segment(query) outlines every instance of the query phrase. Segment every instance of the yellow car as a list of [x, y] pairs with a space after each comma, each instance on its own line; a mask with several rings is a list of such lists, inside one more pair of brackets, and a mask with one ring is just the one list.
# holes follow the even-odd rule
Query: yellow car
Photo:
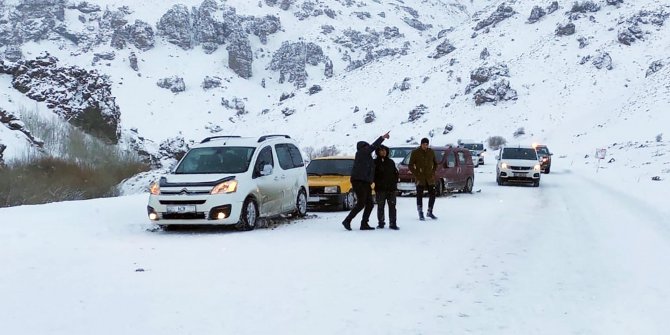
[[350, 181], [351, 173], [354, 161], [354, 157], [332, 156], [330, 157], [322, 157], [313, 159], [307, 167], [308, 182], [309, 190], [308, 206], [314, 207], [319, 206], [333, 206], [339, 209], [348, 210], [352, 208], [356, 202], [356, 197]]

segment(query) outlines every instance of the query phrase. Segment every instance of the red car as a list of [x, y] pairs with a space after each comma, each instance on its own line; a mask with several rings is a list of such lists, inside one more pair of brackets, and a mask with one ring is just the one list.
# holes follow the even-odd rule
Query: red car
[[[456, 190], [467, 193], [471, 193], [473, 188], [474, 180], [474, 166], [471, 154], [468, 149], [448, 146], [449, 147], [432, 147], [435, 153], [438, 165], [435, 175], [436, 192], [438, 196], [447, 192], [451, 192]], [[401, 195], [404, 194], [416, 193], [415, 180], [408, 166], [410, 155], [409, 155], [398, 165], [399, 175], [398, 191]]]

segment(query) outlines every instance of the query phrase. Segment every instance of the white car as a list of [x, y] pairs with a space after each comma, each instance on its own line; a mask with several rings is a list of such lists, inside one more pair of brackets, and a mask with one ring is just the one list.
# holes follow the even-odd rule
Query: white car
[[259, 137], [219, 136], [209, 137], [191, 148], [172, 172], [162, 177], [151, 186], [147, 210], [150, 220], [160, 226], [191, 224], [235, 225], [239, 230], [251, 230], [255, 228], [259, 217], [268, 217], [289, 213], [305, 217], [307, 209], [308, 187], [306, 171], [302, 156], [296, 142], [287, 135], [266, 135]]
[[470, 140], [459, 140], [458, 143], [459, 146], [470, 150], [475, 166], [476, 168], [480, 165], [484, 165], [484, 154], [487, 150], [484, 148], [484, 144], [482, 142], [478, 142]]
[[508, 146], [500, 149], [496, 171], [496, 178], [498, 185], [503, 185], [508, 182], [531, 182], [533, 186], [538, 187], [540, 183], [541, 169], [535, 149], [531, 146], [518, 146], [514, 147]]
[[393, 146], [389, 147], [388, 157], [392, 159], [395, 163], [397, 165], [399, 165], [405, 158], [407, 156], [414, 150], [418, 148], [418, 146], [414, 145], [416, 146]]

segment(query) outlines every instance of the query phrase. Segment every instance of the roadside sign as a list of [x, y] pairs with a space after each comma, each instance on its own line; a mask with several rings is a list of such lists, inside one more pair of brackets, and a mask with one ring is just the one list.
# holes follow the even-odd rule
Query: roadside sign
[[598, 172], [600, 163], [601, 160], [605, 159], [606, 155], [606, 149], [602, 148], [598, 148], [600, 149], [596, 149], [596, 153], [595, 155], [598, 160], [597, 162], [596, 173]]

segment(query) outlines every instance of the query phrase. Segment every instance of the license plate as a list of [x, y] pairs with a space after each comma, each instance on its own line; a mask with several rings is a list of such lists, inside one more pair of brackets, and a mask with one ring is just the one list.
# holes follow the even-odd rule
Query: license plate
[[173, 205], [171, 206], [167, 206], [167, 212], [170, 213], [188, 213], [195, 212], [196, 210], [196, 206], [194, 205]]
[[519, 177], [526, 177], [527, 175], [527, 173], [523, 173], [516, 172], [512, 174], [514, 175], [512, 176]]
[[322, 199], [319, 197], [310, 196], [308, 199], [308, 202], [318, 202]]

